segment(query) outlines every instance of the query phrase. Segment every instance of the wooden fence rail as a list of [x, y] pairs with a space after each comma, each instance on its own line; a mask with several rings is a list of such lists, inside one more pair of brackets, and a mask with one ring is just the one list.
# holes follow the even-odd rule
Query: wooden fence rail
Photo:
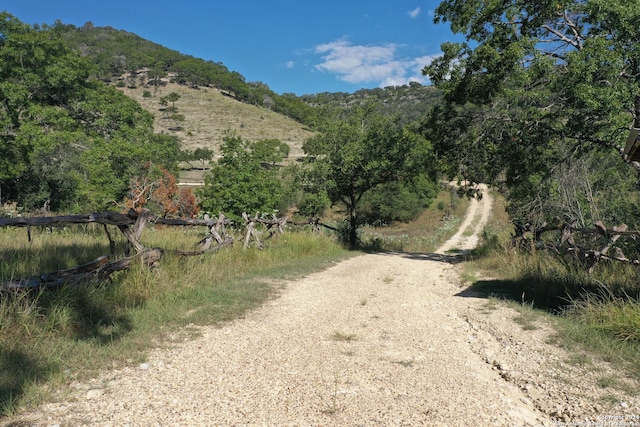
[[[543, 224], [535, 229], [528, 225], [516, 230], [516, 240], [522, 240], [525, 233], [531, 233], [536, 244], [541, 247], [555, 250], [557, 252], [565, 252], [573, 254], [581, 260], [591, 273], [601, 260], [607, 260], [640, 265], [640, 259], [630, 259], [625, 255], [620, 247], [614, 245], [620, 238], [629, 237], [636, 239], [640, 234], [639, 230], [629, 230], [626, 224], [611, 227], [607, 227], [601, 222], [597, 222], [594, 227], [577, 227], [577, 223], [569, 224], [557, 219], [554, 225]], [[602, 238], [600, 245], [595, 247], [586, 247], [577, 244], [577, 235], [588, 235]], [[551, 232], [558, 232], [558, 239], [546, 242], [541, 236]], [[612, 249], [614, 254], [609, 254]]]
[[[170, 226], [204, 226], [208, 228], [208, 234], [196, 244], [193, 251], [176, 250], [175, 253], [182, 256], [194, 256], [218, 250], [234, 243], [234, 239], [226, 234], [226, 226], [233, 223], [222, 214], [216, 219], [211, 219], [207, 216], [203, 219], [170, 219], [151, 216], [149, 211], [143, 210], [139, 212], [132, 209], [127, 213], [104, 212], [76, 215], [41, 217], [0, 218], [0, 227], [27, 227], [28, 240], [32, 242], [31, 227], [51, 227], [75, 224], [86, 224], [93, 223], [102, 224], [106, 235], [109, 241], [110, 255], [106, 255], [80, 266], [52, 273], [0, 282], [0, 292], [47, 287], [58, 287], [65, 284], [80, 285], [103, 280], [109, 277], [113, 272], [123, 270], [129, 267], [135, 262], [140, 262], [144, 265], [151, 266], [159, 262], [166, 250], [161, 248], [146, 248], [140, 240], [145, 227], [148, 223]], [[253, 217], [243, 213], [246, 231], [244, 247], [249, 247], [251, 239], [255, 240], [257, 248], [263, 249], [263, 244], [256, 229], [256, 224], [263, 224], [269, 233], [266, 240], [277, 234], [283, 234], [287, 223], [298, 225], [311, 225], [314, 231], [319, 231], [320, 226], [335, 230], [334, 228], [322, 223], [318, 218], [299, 223], [291, 222], [289, 215], [282, 218], [263, 219], [257, 214]], [[110, 260], [115, 256], [115, 243], [107, 226], [116, 226], [126, 238], [128, 243], [123, 259]], [[135, 254], [130, 256], [130, 248], [134, 248]]]
[[[198, 255], [208, 251], [214, 251], [233, 243], [233, 239], [225, 234], [225, 225], [232, 223], [222, 215], [216, 219], [170, 219], [154, 217], [146, 210], [139, 211], [131, 210], [127, 213], [101, 212], [88, 214], [45, 217], [7, 218], [0, 218], [0, 227], [26, 227], [29, 241], [31, 241], [31, 227], [44, 227], [94, 223], [102, 224], [109, 241], [110, 255], [106, 255], [77, 267], [31, 277], [16, 279], [0, 283], [0, 292], [47, 287], [58, 287], [65, 284], [80, 285], [103, 280], [114, 272], [128, 268], [135, 262], [140, 262], [144, 265], [151, 266], [157, 263], [166, 251], [161, 248], [146, 248], [140, 240], [146, 224], [151, 223], [172, 226], [206, 226], [209, 230], [208, 235], [198, 243], [193, 251], [175, 251], [178, 255], [189, 256]], [[115, 253], [115, 243], [107, 227], [108, 225], [117, 227], [127, 239], [128, 245], [123, 259], [111, 260]], [[135, 255], [129, 256], [130, 247], [135, 250]]]

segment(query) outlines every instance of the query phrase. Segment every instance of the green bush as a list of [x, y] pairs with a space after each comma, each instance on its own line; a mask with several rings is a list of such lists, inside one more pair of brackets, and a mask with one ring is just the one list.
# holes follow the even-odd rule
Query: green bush
[[383, 225], [392, 223], [397, 221], [402, 222], [408, 222], [416, 219], [421, 212], [429, 206], [437, 194], [437, 185], [432, 181], [425, 178], [418, 178], [415, 183], [392, 182], [378, 187], [365, 194], [362, 199], [361, 206], [361, 211], [364, 223], [375, 225]]
[[302, 199], [298, 204], [298, 210], [301, 215], [307, 217], [318, 217], [323, 215], [329, 206], [330, 202], [328, 196], [324, 191], [319, 193], [305, 193], [302, 198]]

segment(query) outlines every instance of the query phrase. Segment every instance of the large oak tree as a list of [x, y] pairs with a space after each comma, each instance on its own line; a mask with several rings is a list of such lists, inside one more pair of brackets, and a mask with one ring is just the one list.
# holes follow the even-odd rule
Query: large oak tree
[[433, 166], [429, 160], [431, 149], [430, 143], [408, 127], [401, 125], [397, 117], [382, 115], [380, 107], [372, 103], [361, 106], [355, 106], [346, 111], [338, 110], [327, 118], [320, 128], [320, 132], [305, 142], [303, 147], [311, 166], [309, 185], [318, 190], [326, 191], [332, 203], [343, 205], [346, 210], [348, 225], [348, 240], [351, 247], [358, 244], [357, 231], [359, 224], [359, 206], [365, 194], [384, 184], [394, 182], [408, 182], [429, 170]]
[[92, 77], [94, 70], [91, 64], [69, 48], [60, 36], [58, 27], [35, 27], [23, 23], [4, 11], [0, 16], [0, 190], [3, 202], [15, 201], [27, 209], [37, 207], [80, 210], [104, 207], [112, 201], [119, 202], [128, 190], [130, 179], [139, 175], [146, 162], [152, 162], [174, 170], [179, 150], [178, 142], [171, 136], [153, 134], [153, 117], [136, 103], [115, 89]]

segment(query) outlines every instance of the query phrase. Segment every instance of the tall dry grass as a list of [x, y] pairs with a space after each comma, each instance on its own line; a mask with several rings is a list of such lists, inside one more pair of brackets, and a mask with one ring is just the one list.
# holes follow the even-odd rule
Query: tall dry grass
[[[54, 398], [71, 382], [88, 376], [105, 367], [114, 367], [143, 361], [147, 351], [156, 346], [197, 333], [197, 327], [231, 320], [268, 299], [278, 290], [277, 283], [325, 266], [350, 254], [328, 237], [305, 232], [289, 232], [267, 242], [265, 250], [250, 248], [245, 251], [240, 243], [217, 252], [194, 257], [183, 257], [167, 252], [157, 268], [150, 269], [138, 266], [113, 274], [108, 282], [86, 286], [0, 295], [0, 416], [10, 414], [19, 407]], [[76, 266], [109, 252], [108, 240], [101, 229], [88, 227], [73, 230], [69, 229], [32, 230], [32, 242], [27, 242], [26, 230], [0, 229], [0, 281]], [[203, 236], [199, 230], [186, 228], [150, 229], [141, 236], [145, 246], [172, 249], [188, 249]]]

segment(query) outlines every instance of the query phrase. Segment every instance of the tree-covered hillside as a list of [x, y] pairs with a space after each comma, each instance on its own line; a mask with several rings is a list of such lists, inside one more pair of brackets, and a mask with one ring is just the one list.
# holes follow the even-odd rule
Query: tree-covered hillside
[[408, 85], [369, 89], [361, 89], [351, 94], [342, 92], [331, 93], [325, 92], [313, 95], [305, 95], [301, 98], [310, 105], [335, 107], [348, 109], [356, 105], [363, 105], [372, 100], [382, 105], [384, 112], [389, 115], [398, 114], [404, 123], [418, 122], [424, 119], [431, 109], [442, 102], [442, 91], [431, 86], [424, 86], [416, 82], [412, 82]]
[[372, 89], [362, 89], [352, 94], [344, 93], [326, 93], [304, 95], [300, 97], [290, 93], [276, 94], [264, 82], [247, 82], [240, 73], [228, 69], [223, 63], [204, 60], [180, 53], [144, 39], [132, 33], [108, 27], [96, 27], [89, 23], [79, 27], [56, 22], [55, 27], [71, 47], [92, 60], [98, 67], [98, 77], [107, 81], [115, 81], [123, 76], [130, 76], [126, 79], [128, 85], [138, 85], [140, 77], [134, 72], [144, 69], [149, 70], [145, 77], [152, 81], [170, 76], [174, 82], [192, 87], [214, 87], [224, 91], [242, 102], [266, 108], [290, 117], [309, 126], [315, 126], [318, 119], [316, 106], [325, 105], [346, 107], [374, 99], [383, 104], [387, 113], [391, 114], [398, 113], [408, 122], [417, 121], [441, 100], [441, 92], [435, 88], [414, 83], [402, 86]]
[[95, 27], [90, 22], [81, 27], [56, 22], [54, 26], [71, 48], [89, 59], [97, 65], [97, 76], [101, 79], [114, 82], [122, 76], [130, 75], [127, 84], [135, 85], [139, 84], [137, 70], [148, 69], [147, 78], [157, 82], [171, 74], [171, 79], [178, 83], [192, 87], [213, 87], [224, 91], [242, 102], [263, 107], [288, 116], [302, 123], [313, 124], [315, 117], [315, 110], [293, 94], [276, 94], [263, 82], [247, 82], [242, 74], [229, 70], [223, 63], [204, 60], [180, 53], [144, 39], [129, 32], [108, 27]]

